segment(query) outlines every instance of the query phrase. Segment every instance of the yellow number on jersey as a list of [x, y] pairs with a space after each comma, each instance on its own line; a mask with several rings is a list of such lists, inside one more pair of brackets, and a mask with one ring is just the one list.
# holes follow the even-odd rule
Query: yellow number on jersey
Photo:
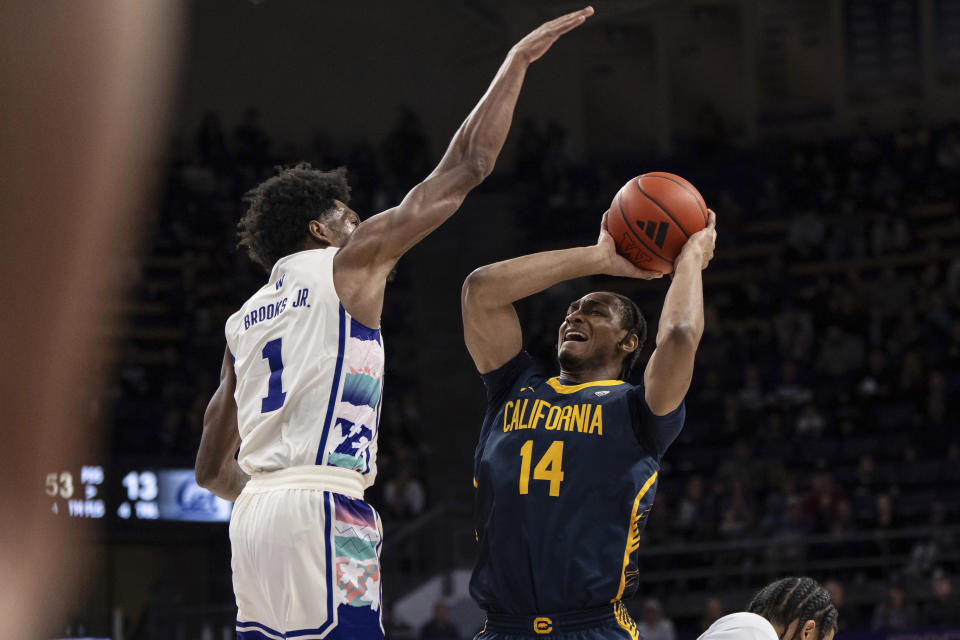
[[[563, 441], [554, 441], [534, 468], [533, 475], [533, 480], [545, 480], [550, 482], [549, 495], [558, 498], [560, 485], [564, 477], [562, 467]], [[521, 466], [519, 484], [519, 493], [523, 495], [528, 494], [532, 456], [533, 440], [527, 440], [521, 448]]]

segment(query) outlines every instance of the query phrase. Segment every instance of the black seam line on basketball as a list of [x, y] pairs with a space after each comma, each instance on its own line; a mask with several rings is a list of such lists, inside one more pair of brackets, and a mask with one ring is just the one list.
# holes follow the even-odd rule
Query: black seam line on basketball
[[627, 228], [636, 239], [656, 257], [672, 265], [674, 264], [674, 260], [668, 259], [662, 256], [655, 251], [640, 238], [633, 229], [628, 218], [626, 216], [623, 210], [622, 205], [621, 196], [618, 191], [617, 198], [618, 208], [619, 208], [621, 215]]
[[675, 183], [689, 193], [693, 198], [704, 218], [705, 224], [709, 224], [709, 217], [700, 204], [700, 198], [682, 183], [671, 178], [661, 175], [644, 174], [640, 177], [662, 178]]
[[668, 210], [661, 205], [658, 201], [644, 191], [640, 185], [640, 178], [636, 178], [635, 183], [640, 193], [642, 194], [657, 206], [666, 215], [670, 218], [687, 239], [690, 237], [676, 219], [670, 214]]

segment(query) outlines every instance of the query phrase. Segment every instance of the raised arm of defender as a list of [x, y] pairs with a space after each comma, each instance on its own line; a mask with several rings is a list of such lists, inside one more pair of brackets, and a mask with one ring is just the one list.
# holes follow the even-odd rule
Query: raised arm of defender
[[597, 245], [531, 254], [481, 267], [470, 274], [464, 283], [461, 296], [465, 342], [479, 372], [484, 373], [497, 369], [518, 353], [522, 347], [522, 331], [513, 303], [564, 281], [585, 276], [601, 274], [648, 279], [659, 278], [662, 274], [637, 268], [616, 252], [615, 244], [606, 227], [607, 215], [605, 213]]
[[398, 206], [372, 217], [360, 225], [334, 261], [334, 277], [338, 294], [350, 313], [366, 324], [376, 318], [378, 326], [383, 300], [383, 286], [372, 285], [385, 282], [387, 275], [402, 255], [451, 216], [459, 207], [469, 191], [489, 175], [506, 139], [516, 103], [528, 65], [544, 54], [559, 37], [583, 23], [594, 12], [590, 6], [544, 24], [526, 36], [511, 49], [485, 94], [456, 132], [438, 166], [424, 181], [413, 188]]

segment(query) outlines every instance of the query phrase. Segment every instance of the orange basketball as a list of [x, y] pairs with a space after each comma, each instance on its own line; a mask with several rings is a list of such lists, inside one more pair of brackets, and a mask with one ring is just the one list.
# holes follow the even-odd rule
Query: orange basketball
[[705, 228], [708, 222], [708, 214], [706, 204], [697, 189], [690, 182], [679, 176], [662, 171], [644, 174], [627, 182], [614, 197], [608, 217], [608, 230], [615, 240], [618, 252], [639, 268], [664, 273], [672, 273], [675, 260], [686, 241], [692, 234]]

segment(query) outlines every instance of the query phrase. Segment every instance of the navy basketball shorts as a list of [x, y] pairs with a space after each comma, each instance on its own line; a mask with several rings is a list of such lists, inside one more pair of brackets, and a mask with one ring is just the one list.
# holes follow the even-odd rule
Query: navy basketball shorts
[[635, 623], [620, 601], [614, 604], [587, 610], [559, 614], [535, 616], [520, 616], [504, 614], [488, 613], [486, 625], [474, 640], [528, 640], [535, 638], [546, 640], [639, 640], [639, 633]]

